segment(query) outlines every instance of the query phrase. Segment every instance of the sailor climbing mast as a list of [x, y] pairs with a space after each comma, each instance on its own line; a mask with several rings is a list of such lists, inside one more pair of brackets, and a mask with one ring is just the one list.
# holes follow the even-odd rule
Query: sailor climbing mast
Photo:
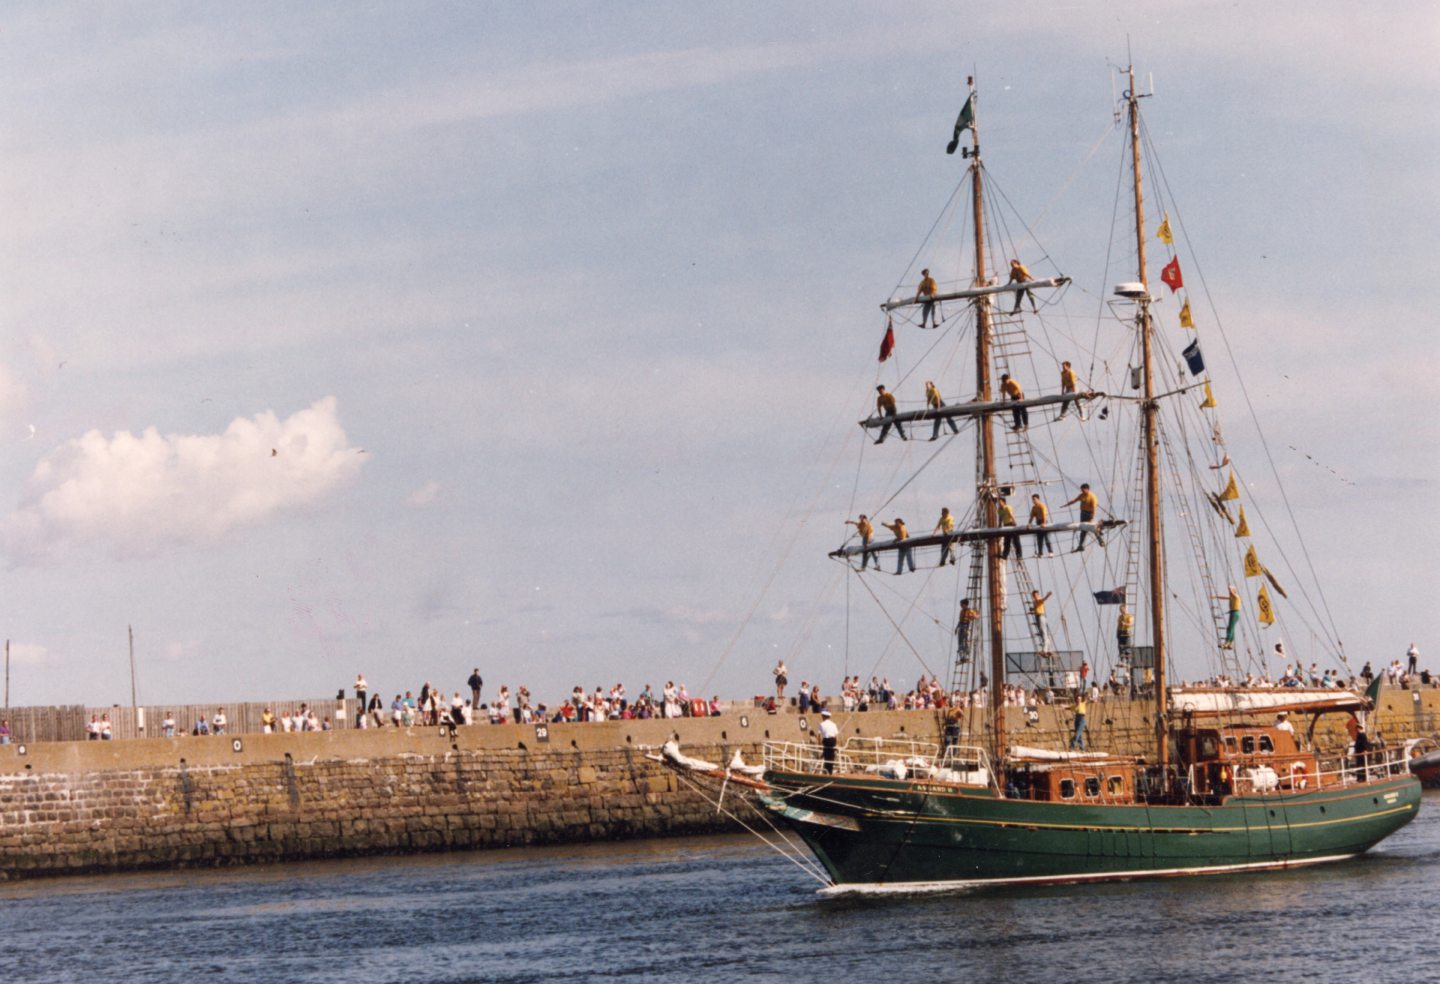
[[[990, 634], [991, 688], [990, 701], [994, 754], [997, 761], [1003, 760], [1006, 748], [1004, 685], [1003, 573], [1000, 540], [992, 538], [986, 542], [987, 610]], [[987, 285], [982, 177], [976, 117], [974, 111], [976, 96], [974, 79], [966, 79], [970, 89], [967, 104], [970, 110], [971, 147], [964, 152], [971, 162], [976, 289]], [[980, 473], [978, 485], [979, 501], [983, 504], [985, 528], [994, 529], [999, 522], [995, 464], [994, 424], [992, 413], [981, 414], [977, 434]], [[991, 326], [991, 294], [975, 296], [977, 333], [977, 398], [986, 404], [992, 401], [990, 370]]]
[[1149, 552], [1149, 585], [1156, 710], [1157, 761], [1162, 769], [1168, 764], [1168, 738], [1165, 718], [1167, 707], [1165, 668], [1165, 643], [1163, 545], [1159, 477], [1159, 454], [1157, 428], [1158, 406], [1155, 395], [1152, 365], [1152, 324], [1146, 258], [1146, 244], [1141, 176], [1141, 159], [1138, 102], [1133, 65], [1128, 70], [1128, 88], [1125, 94], [1128, 107], [1134, 186], [1138, 278], [1144, 290], [1139, 303], [1139, 324], [1141, 336], [1143, 381], [1143, 430], [1145, 449]]

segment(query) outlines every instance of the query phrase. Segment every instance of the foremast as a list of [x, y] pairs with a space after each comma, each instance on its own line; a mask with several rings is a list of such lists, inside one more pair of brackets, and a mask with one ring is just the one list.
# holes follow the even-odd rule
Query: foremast
[[[1007, 747], [1004, 692], [1004, 633], [1003, 564], [1000, 539], [990, 538], [986, 543], [987, 618], [990, 636], [991, 726], [994, 762], [1004, 761]], [[975, 111], [976, 94], [973, 76], [969, 82], [969, 104], [972, 110], [970, 126], [971, 147], [963, 153], [970, 161], [972, 194], [975, 263], [974, 286], [980, 288], [987, 286], [983, 183], [978, 134], [978, 115]], [[985, 527], [993, 529], [999, 525], [998, 493], [995, 463], [994, 414], [985, 413], [980, 416], [977, 433], [979, 473], [977, 483], [978, 500], [983, 510]], [[976, 318], [977, 399], [984, 403], [992, 403], [991, 367], [991, 295], [975, 296]]]
[[1128, 70], [1128, 87], [1125, 93], [1130, 133], [1135, 211], [1138, 279], [1143, 289], [1139, 302], [1138, 325], [1140, 333], [1143, 386], [1142, 412], [1147, 506], [1149, 593], [1154, 668], [1155, 724], [1156, 758], [1162, 770], [1168, 765], [1168, 742], [1165, 655], [1164, 563], [1158, 438], [1157, 429], [1158, 404], [1154, 389], [1151, 303], [1147, 271], [1138, 102], [1140, 97], [1136, 92], [1133, 64]]

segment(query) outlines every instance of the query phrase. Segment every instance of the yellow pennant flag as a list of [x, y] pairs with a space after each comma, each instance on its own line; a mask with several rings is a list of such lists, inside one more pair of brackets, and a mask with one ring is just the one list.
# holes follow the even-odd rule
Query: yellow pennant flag
[[1168, 218], [1168, 213], [1166, 213], [1157, 231], [1157, 238], [1162, 242], [1166, 244], [1173, 244], [1173, 238]]
[[1204, 385], [1205, 399], [1200, 406], [1202, 408], [1214, 408], [1218, 406], [1212, 393], [1210, 383], [1207, 381]]
[[1243, 504], [1239, 508], [1239, 520], [1234, 535], [1237, 538], [1247, 538], [1251, 535], [1249, 530], [1247, 521], [1244, 513]]
[[1254, 546], [1251, 544], [1246, 553], [1244, 559], [1244, 575], [1246, 578], [1262, 576], [1264, 572], [1264, 568], [1260, 563]]
[[1271, 601], [1265, 586], [1261, 584], [1257, 597], [1257, 617], [1260, 624], [1267, 626], [1275, 624], [1274, 612]]
[[1188, 299], [1187, 297], [1180, 310], [1179, 321], [1181, 327], [1191, 329], [1195, 328]]
[[1239, 494], [1235, 473], [1231, 470], [1228, 483], [1225, 489], [1220, 493], [1219, 498], [1222, 501], [1239, 500]]

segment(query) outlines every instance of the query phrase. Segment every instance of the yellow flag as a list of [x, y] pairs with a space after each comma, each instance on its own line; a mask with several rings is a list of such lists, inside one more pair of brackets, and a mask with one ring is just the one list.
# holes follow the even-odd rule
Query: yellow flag
[[1239, 499], [1238, 487], [1236, 477], [1232, 469], [1230, 473], [1228, 484], [1219, 496], [1220, 500], [1225, 501], [1235, 500]]
[[1173, 238], [1168, 218], [1168, 213], [1166, 213], [1157, 231], [1157, 238], [1162, 242], [1168, 244], [1173, 244]]
[[1200, 406], [1202, 408], [1214, 408], [1218, 406], [1212, 393], [1210, 383], [1207, 381], [1204, 385], [1205, 395], [1205, 399]]
[[1268, 626], [1273, 625], [1275, 620], [1273, 608], [1266, 587], [1262, 583], [1257, 596], [1257, 617], [1260, 624]]
[[1184, 302], [1180, 311], [1179, 320], [1181, 327], [1191, 329], [1195, 328], [1191, 313], [1188, 297]]
[[1234, 535], [1237, 538], [1247, 538], [1251, 535], [1248, 526], [1242, 504], [1239, 508], [1239, 520]]
[[1264, 571], [1263, 567], [1258, 560], [1255, 548], [1252, 544], [1247, 551], [1244, 558], [1244, 575], [1246, 578], [1262, 576]]

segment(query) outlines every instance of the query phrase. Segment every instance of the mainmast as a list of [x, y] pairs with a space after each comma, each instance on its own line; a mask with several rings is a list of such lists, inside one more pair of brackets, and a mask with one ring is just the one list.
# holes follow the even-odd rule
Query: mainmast
[[1156, 756], [1162, 769], [1168, 764], [1167, 703], [1165, 669], [1165, 635], [1163, 550], [1157, 422], [1158, 406], [1155, 396], [1153, 372], [1152, 325], [1146, 258], [1146, 241], [1143, 203], [1138, 100], [1133, 65], [1128, 70], [1128, 87], [1125, 96], [1128, 107], [1134, 183], [1138, 276], [1144, 290], [1139, 303], [1139, 322], [1143, 379], [1143, 399], [1142, 410], [1148, 521], [1149, 586], [1154, 674]]
[[[1003, 565], [1000, 540], [991, 537], [986, 544], [987, 615], [990, 635], [991, 677], [990, 703], [994, 755], [997, 765], [1006, 753], [1005, 705], [1004, 700]], [[971, 130], [972, 147], [964, 154], [971, 159], [972, 192], [975, 260], [975, 287], [983, 287], [987, 284], [982, 175], [978, 136], [978, 122], [974, 112], [975, 87], [973, 77], [968, 79], [972, 109]], [[995, 469], [994, 415], [987, 413], [981, 416], [977, 432], [980, 471], [978, 492], [986, 528], [998, 527], [998, 492]], [[982, 295], [975, 298], [977, 321], [977, 397], [986, 404], [992, 400], [990, 365], [991, 330], [991, 295]]]

